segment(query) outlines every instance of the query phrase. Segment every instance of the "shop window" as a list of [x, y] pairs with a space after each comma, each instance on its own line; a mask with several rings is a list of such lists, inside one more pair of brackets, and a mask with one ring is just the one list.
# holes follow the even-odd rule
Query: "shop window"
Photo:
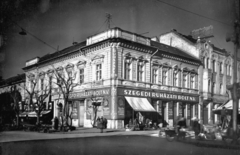
[[158, 69], [154, 68], [153, 70], [152, 79], [152, 83], [156, 84], [157, 82], [157, 75]]
[[167, 69], [163, 69], [162, 74], [162, 83], [163, 85], [167, 85], [168, 74]]
[[84, 82], [84, 69], [82, 68], [80, 69], [79, 70], [79, 74], [80, 84], [83, 84]]
[[124, 79], [129, 80], [130, 80], [131, 70], [131, 62], [128, 58], [125, 62], [125, 74], [123, 75], [125, 75]]
[[96, 80], [98, 81], [102, 79], [102, 64], [97, 64], [96, 67]]
[[192, 89], [196, 88], [194, 87], [195, 81], [195, 76], [193, 75], [191, 75], [190, 80], [190, 88]]
[[144, 68], [143, 70], [144, 67], [143, 62], [139, 62], [138, 65], [138, 75], [137, 80], [141, 82], [143, 81]]

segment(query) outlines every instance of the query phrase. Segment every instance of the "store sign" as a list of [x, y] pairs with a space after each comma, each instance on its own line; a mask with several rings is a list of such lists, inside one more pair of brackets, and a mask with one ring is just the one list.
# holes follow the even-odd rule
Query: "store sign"
[[174, 94], [162, 92], [156, 92], [146, 91], [136, 90], [124, 89], [120, 89], [119, 95], [120, 94], [126, 96], [135, 96], [139, 97], [154, 98], [164, 99], [175, 100], [184, 101], [197, 102], [199, 101], [199, 97], [195, 96], [183, 95], [178, 94]]
[[90, 90], [80, 92], [70, 93], [69, 95], [69, 99], [84, 98], [94, 96], [94, 97], [99, 96], [110, 95], [110, 88], [106, 89], [92, 90]]

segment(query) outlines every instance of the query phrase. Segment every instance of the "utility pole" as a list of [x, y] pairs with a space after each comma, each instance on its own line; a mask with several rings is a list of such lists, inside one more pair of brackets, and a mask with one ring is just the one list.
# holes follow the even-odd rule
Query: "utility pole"
[[[226, 39], [227, 43], [228, 41], [232, 41], [234, 44], [233, 63], [233, 84], [230, 86], [228, 86], [228, 89], [231, 91], [233, 103], [233, 110], [232, 114], [233, 126], [233, 143], [237, 143], [238, 126], [237, 124], [238, 120], [237, 120], [239, 104], [238, 101], [239, 100], [237, 92], [238, 87], [237, 78], [237, 59], [239, 44], [239, 26], [240, 28], [239, 21], [239, 14], [238, 14], [240, 10], [238, 6], [237, 9], [237, 19], [234, 24], [234, 32], [233, 36], [227, 37]], [[239, 4], [239, 0], [237, 2], [236, 0], [237, 5]]]
[[107, 21], [106, 19], [107, 23], [108, 29], [110, 29], [110, 26], [112, 15], [108, 13], [106, 13], [106, 15]]

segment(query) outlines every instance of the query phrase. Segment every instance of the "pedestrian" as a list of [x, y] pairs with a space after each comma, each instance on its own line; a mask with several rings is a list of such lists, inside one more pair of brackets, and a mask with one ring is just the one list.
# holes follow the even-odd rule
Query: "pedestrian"
[[104, 121], [103, 116], [101, 116], [99, 124], [101, 133], [103, 133], [104, 123]]
[[200, 130], [200, 125], [199, 121], [197, 117], [195, 117], [192, 119], [193, 123], [193, 130], [195, 133], [195, 138], [197, 138], [198, 134], [199, 136]]
[[221, 114], [221, 124], [222, 122], [221, 126], [224, 127], [225, 125], [225, 121], [227, 113], [227, 111], [225, 107], [222, 107]]
[[57, 116], [55, 116], [54, 121], [54, 129], [57, 130], [58, 130], [59, 122], [59, 120]]
[[107, 127], [107, 123], [108, 123], [106, 118], [103, 119], [104, 125], [105, 130]]

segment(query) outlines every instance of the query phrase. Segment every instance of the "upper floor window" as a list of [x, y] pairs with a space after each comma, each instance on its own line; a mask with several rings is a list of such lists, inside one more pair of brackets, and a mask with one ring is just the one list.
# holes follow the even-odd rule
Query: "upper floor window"
[[204, 56], [203, 59], [203, 68], [206, 68], [206, 61], [205, 63], [206, 60]]
[[232, 69], [230, 64], [229, 66], [229, 74], [227, 75], [231, 76], [231, 69]]
[[178, 86], [178, 72], [176, 71], [174, 71], [173, 76], [173, 86]]
[[206, 68], [209, 69], [210, 68], [209, 65], [209, 58], [207, 58], [206, 63]]
[[163, 85], [167, 85], [167, 81], [168, 77], [168, 75], [167, 77], [168, 73], [167, 69], [163, 69], [162, 74], [162, 83]]
[[220, 94], [222, 94], [223, 90], [223, 86], [224, 85], [220, 84]]
[[217, 61], [213, 60], [212, 62], [212, 66], [213, 72], [216, 72], [216, 66], [215, 62]]
[[79, 70], [79, 74], [80, 84], [83, 84], [84, 82], [84, 69], [82, 68], [80, 69]]
[[125, 75], [124, 73], [125, 77], [124, 78], [128, 80], [130, 80], [131, 75], [130, 77], [131, 73], [131, 62], [128, 58], [125, 62]]
[[139, 62], [138, 65], [138, 76], [137, 80], [141, 82], [143, 81], [144, 67], [143, 63], [141, 62]]
[[157, 68], [154, 68], [153, 70], [152, 79], [152, 83], [156, 84], [157, 82], [157, 74], [158, 76], [157, 71], [158, 71]]
[[208, 92], [211, 92], [211, 80], [208, 80]]
[[102, 79], [102, 64], [97, 64], [96, 67], [96, 80], [98, 81]]
[[221, 61], [219, 65], [220, 69], [220, 74], [224, 73], [223, 72], [223, 63]]
[[40, 89], [43, 90], [44, 88], [44, 79], [40, 79]]
[[212, 83], [213, 86], [212, 88], [213, 90], [212, 89], [213, 93], [216, 93], [216, 83], [214, 81], [213, 84]]
[[185, 72], [183, 75], [183, 88], [187, 88], [187, 74]]
[[193, 75], [191, 75], [190, 80], [190, 88], [192, 89], [196, 88], [194, 87], [195, 85], [194, 86], [195, 80], [195, 76]]
[[52, 76], [49, 76], [49, 87], [52, 88], [52, 78], [53, 80]]

